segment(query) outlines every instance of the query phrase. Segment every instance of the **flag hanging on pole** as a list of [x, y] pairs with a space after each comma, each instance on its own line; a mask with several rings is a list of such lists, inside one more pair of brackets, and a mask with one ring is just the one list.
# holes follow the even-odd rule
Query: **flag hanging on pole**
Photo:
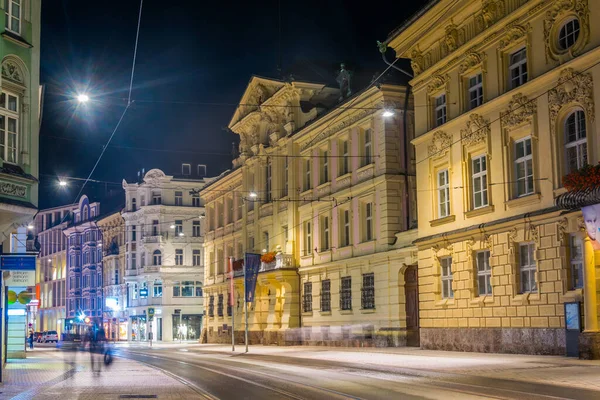
[[245, 298], [246, 302], [253, 302], [256, 283], [258, 273], [260, 266], [260, 260], [261, 256], [260, 254], [246, 253], [245, 258], [244, 277], [246, 284]]
[[229, 305], [233, 307], [234, 305], [234, 274], [233, 261], [233, 257], [229, 257], [229, 277], [230, 281], [229, 296]]

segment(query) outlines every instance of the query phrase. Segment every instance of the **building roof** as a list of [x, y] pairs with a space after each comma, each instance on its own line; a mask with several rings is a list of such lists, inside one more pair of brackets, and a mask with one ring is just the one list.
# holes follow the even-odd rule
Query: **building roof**
[[388, 34], [388, 38], [384, 42], [386, 45], [390, 43], [390, 41], [400, 34], [405, 30], [418, 19], [422, 16], [434, 6], [442, 0], [431, 0], [427, 3], [420, 9], [403, 22], [403, 23], [393, 30]]

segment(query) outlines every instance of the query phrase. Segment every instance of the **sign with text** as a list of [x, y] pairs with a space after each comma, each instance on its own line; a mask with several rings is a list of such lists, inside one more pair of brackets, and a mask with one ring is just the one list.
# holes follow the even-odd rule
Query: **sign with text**
[[17, 271], [35, 271], [36, 267], [36, 255], [2, 255], [0, 258], [0, 269], [4, 270]]
[[4, 285], [9, 287], [18, 286], [35, 286], [35, 271], [19, 271], [9, 270], [7, 271], [3, 271], [3, 275]]
[[140, 298], [147, 298], [148, 296], [148, 289], [144, 288], [139, 290], [139, 294]]

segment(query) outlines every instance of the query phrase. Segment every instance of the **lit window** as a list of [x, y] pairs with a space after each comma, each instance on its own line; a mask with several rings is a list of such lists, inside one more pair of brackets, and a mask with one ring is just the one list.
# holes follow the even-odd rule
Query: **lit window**
[[473, 109], [483, 104], [483, 93], [482, 74], [481, 73], [469, 78], [469, 87], [468, 91], [469, 99], [469, 109]]
[[435, 126], [440, 126], [444, 124], [447, 120], [446, 101], [446, 96], [447, 95], [443, 94], [435, 98]]
[[442, 298], [447, 299], [453, 298], [454, 296], [452, 285], [453, 280], [452, 265], [452, 258], [450, 257], [440, 258], [441, 273], [442, 291]]
[[450, 191], [448, 171], [449, 170], [445, 169], [438, 172], [437, 177], [438, 208], [438, 217], [442, 218], [446, 217], [450, 215]]
[[482, 155], [472, 159], [472, 174], [473, 196], [473, 206], [475, 209], [487, 206], [488, 205], [487, 182], [487, 169], [486, 156]]
[[537, 286], [535, 274], [536, 270], [536, 264], [534, 258], [534, 243], [519, 245], [519, 256], [520, 284], [521, 293], [532, 292], [537, 292]]
[[4, 0], [5, 20], [5, 28], [15, 33], [20, 34], [21, 6], [21, 0]]
[[516, 182], [516, 193], [517, 197], [528, 195], [534, 193], [534, 188], [532, 146], [531, 138], [528, 137], [515, 142], [515, 160]]
[[577, 41], [580, 31], [580, 25], [578, 19], [571, 19], [564, 24], [561, 28], [559, 32], [559, 41], [558, 41], [560, 49], [566, 50], [573, 46]]
[[577, 235], [570, 235], [570, 251], [571, 279], [571, 289], [583, 288], [583, 245], [581, 237]]
[[490, 259], [490, 252], [491, 251], [487, 250], [476, 252], [477, 276], [477, 282], [478, 292], [479, 296], [488, 295], [492, 295], [491, 276], [491, 269], [489, 261]]
[[304, 251], [305, 255], [313, 254], [312, 253], [312, 236], [311, 223], [310, 221], [306, 221], [304, 225]]
[[515, 52], [510, 55], [509, 66], [509, 75], [510, 79], [509, 86], [511, 90], [522, 85], [527, 82], [528, 78], [527, 65], [527, 55], [526, 50], [527, 49], [523, 48]]
[[583, 111], [579, 110], [569, 115], [565, 122], [566, 173], [569, 173], [578, 170], [587, 164], [587, 148], [586, 125], [585, 115]]

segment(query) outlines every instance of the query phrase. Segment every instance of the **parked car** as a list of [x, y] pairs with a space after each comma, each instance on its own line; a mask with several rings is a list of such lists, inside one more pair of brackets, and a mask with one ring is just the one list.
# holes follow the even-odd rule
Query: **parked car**
[[57, 331], [45, 331], [43, 334], [42, 338], [42, 342], [44, 343], [53, 342], [57, 343], [58, 341], [58, 336]]

